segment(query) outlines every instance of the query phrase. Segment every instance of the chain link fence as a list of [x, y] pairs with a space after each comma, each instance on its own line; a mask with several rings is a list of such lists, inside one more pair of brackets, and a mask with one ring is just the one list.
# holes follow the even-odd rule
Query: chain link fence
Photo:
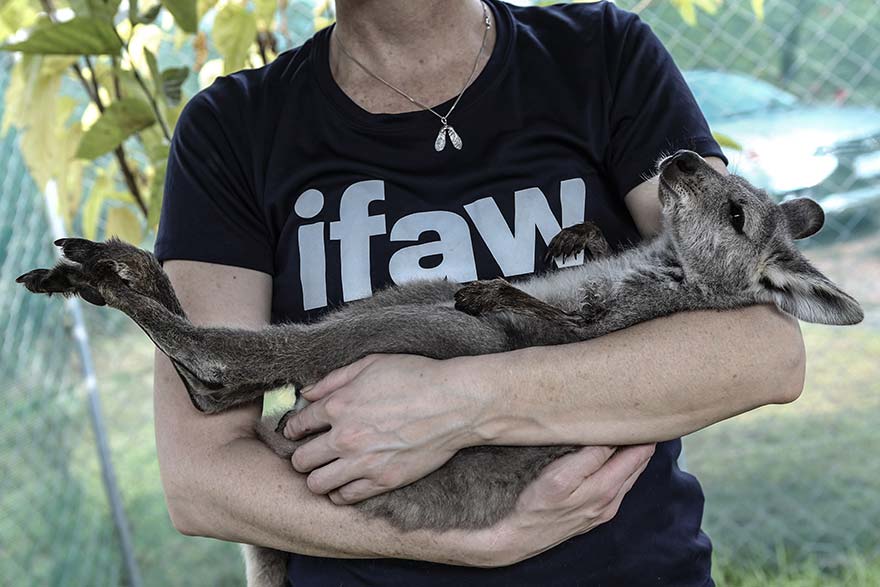
[[[819, 267], [865, 305], [866, 323], [856, 328], [803, 327], [808, 348], [808, 377], [805, 395], [794, 405], [764, 408], [693, 435], [686, 440], [686, 467], [700, 478], [707, 495], [705, 525], [715, 544], [719, 576], [738, 566], [768, 569], [808, 561], [823, 570], [849, 566], [880, 556], [880, 458], [870, 449], [880, 441], [880, 218], [880, 112], [880, 5], [873, 1], [767, 0], [763, 23], [752, 12], [751, 3], [728, 0], [715, 15], [699, 13], [697, 26], [688, 26], [668, 0], [619, 1], [620, 6], [641, 12], [687, 72], [740, 73], [738, 80], [704, 78], [702, 101], [739, 92], [728, 84], [740, 84], [745, 95], [758, 79], [787, 92], [789, 129], [760, 133], [778, 127], [779, 104], [769, 102], [766, 113], [716, 112], [709, 121], [740, 148], [730, 150], [732, 168], [757, 174], [793, 163], [778, 154], [786, 149], [786, 136], [816, 124], [815, 107], [824, 116], [840, 115], [837, 140], [829, 134], [828, 155], [837, 163], [826, 179], [784, 191], [817, 197], [829, 212], [825, 230], [805, 246]], [[51, 232], [41, 191], [27, 175], [12, 131], [0, 140], [0, 388], [6, 415], [0, 432], [0, 585], [131, 585], [102, 477], [96, 436], [89, 415], [88, 384], [75, 348], [70, 311], [56, 301], [26, 294], [13, 279], [27, 269], [52, 263]], [[148, 340], [123, 318], [86, 309], [113, 464], [133, 538], [133, 550], [145, 585], [241, 585], [242, 568], [234, 545], [177, 535], [167, 517], [155, 460], [150, 389], [152, 350]], [[305, 3], [294, 3], [297, 19], [290, 27], [300, 42], [308, 33], [312, 11]], [[0, 91], [5, 87], [9, 63], [0, 56]]]

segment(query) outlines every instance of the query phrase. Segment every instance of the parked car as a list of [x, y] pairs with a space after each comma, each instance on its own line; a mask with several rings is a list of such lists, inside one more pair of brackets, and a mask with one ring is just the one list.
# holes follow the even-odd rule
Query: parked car
[[[809, 196], [820, 202], [829, 215], [845, 214], [876, 218], [880, 209], [880, 108], [840, 105], [817, 105], [805, 103], [796, 96], [761, 80], [743, 74], [693, 69], [684, 74], [713, 131], [731, 139], [739, 147], [723, 146], [732, 170], [781, 199], [788, 196]], [[869, 215], [866, 206], [873, 206]]]

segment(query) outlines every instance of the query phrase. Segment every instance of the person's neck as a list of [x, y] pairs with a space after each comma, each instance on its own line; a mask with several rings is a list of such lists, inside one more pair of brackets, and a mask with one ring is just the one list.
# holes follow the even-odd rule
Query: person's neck
[[456, 61], [474, 59], [483, 35], [482, 0], [336, 0], [336, 26], [333, 33], [349, 52], [373, 71], [380, 75], [417, 65], [427, 71], [440, 69]]

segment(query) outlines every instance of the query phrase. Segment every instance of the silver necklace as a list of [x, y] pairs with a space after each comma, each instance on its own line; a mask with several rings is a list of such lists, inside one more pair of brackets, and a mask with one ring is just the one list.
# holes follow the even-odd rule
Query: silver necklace
[[371, 71], [363, 64], [350, 54], [338, 36], [334, 35], [341, 50], [345, 55], [369, 75], [393, 90], [414, 104], [432, 113], [439, 118], [442, 126], [435, 140], [434, 147], [437, 152], [443, 151], [447, 143], [447, 134], [449, 140], [456, 149], [461, 150], [463, 145], [461, 138], [452, 126], [448, 123], [448, 119], [458, 104], [465, 91], [472, 81], [476, 72], [480, 59], [484, 51], [486, 40], [491, 24], [486, 8], [485, 2], [481, 2], [485, 26], [480, 49], [471, 72], [461, 91], [444, 117], [432, 108], [420, 102]]

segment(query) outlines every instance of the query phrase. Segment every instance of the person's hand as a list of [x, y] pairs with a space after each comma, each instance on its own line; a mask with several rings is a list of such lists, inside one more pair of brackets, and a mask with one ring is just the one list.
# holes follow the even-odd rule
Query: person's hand
[[474, 532], [470, 546], [476, 558], [468, 563], [478, 566], [503, 566], [510, 565], [545, 551], [574, 536], [582, 534], [612, 519], [616, 514], [624, 497], [644, 470], [654, 452], [655, 444], [623, 447], [616, 449], [609, 447], [586, 447], [577, 452], [563, 457], [548, 465], [536, 480], [529, 484], [520, 496], [514, 512], [494, 527]]
[[289, 419], [283, 433], [288, 439], [298, 439], [311, 434], [327, 431], [298, 448], [291, 459], [294, 468], [301, 473], [309, 473], [306, 484], [313, 493], [327, 494], [335, 504], [351, 504], [410, 483], [439, 468], [460, 449], [469, 444], [470, 424], [481, 408], [478, 396], [466, 379], [449, 371], [448, 362], [410, 355], [371, 355], [346, 367], [334, 371], [312, 387], [303, 390], [302, 395], [313, 403]]

